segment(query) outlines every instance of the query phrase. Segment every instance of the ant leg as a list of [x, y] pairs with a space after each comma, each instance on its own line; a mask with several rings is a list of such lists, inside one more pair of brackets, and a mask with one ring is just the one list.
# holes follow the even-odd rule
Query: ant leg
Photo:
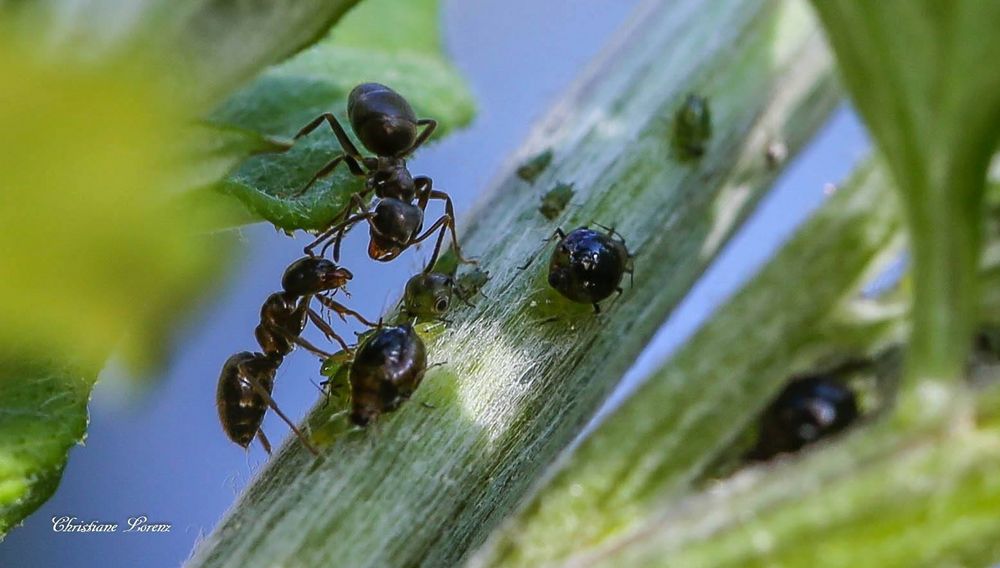
[[323, 304], [327, 308], [337, 313], [340, 318], [346, 322], [345, 314], [353, 317], [363, 324], [370, 327], [376, 327], [377, 324], [366, 319], [361, 314], [326, 296], [317, 296], [317, 300]]
[[360, 160], [362, 158], [360, 153], [351, 141], [346, 132], [340, 124], [336, 117], [330, 113], [324, 113], [313, 120], [301, 129], [294, 137], [296, 139], [300, 138], [308, 134], [317, 128], [325, 121], [329, 124], [345, 153]]
[[272, 451], [271, 445], [269, 441], [265, 435], [262, 429], [258, 429], [256, 437], [268, 455], [271, 455]]
[[319, 455], [318, 451], [311, 444], [308, 439], [296, 425], [281, 410], [273, 399], [270, 394], [253, 374], [244, 372], [243, 374], [248, 380], [259, 396], [261, 396], [271, 409], [284, 421], [296, 435], [307, 449], [311, 453], [315, 456]]
[[462, 256], [460, 248], [454, 220], [455, 218], [455, 213], [451, 197], [446, 192], [434, 190], [430, 190], [430, 185], [428, 185], [429, 195], [429, 199], [437, 199], [445, 201], [445, 214], [451, 218], [449, 225], [452, 238], [452, 247], [459, 261], [466, 264], [478, 264], [478, 261], [466, 259]]
[[317, 347], [307, 340], [301, 337], [293, 337], [293, 342], [309, 351], [324, 360], [330, 358], [334, 355]]
[[444, 236], [447, 231], [448, 223], [452, 222], [451, 218], [446, 214], [440, 218], [424, 233], [411, 241], [408, 246], [418, 244], [432, 235], [434, 231], [439, 231], [432, 256], [424, 270], [424, 273], [430, 273], [437, 261]]
[[315, 311], [310, 308], [307, 313], [309, 318], [316, 327], [330, 340], [337, 341], [345, 351], [350, 351], [349, 347], [342, 337], [334, 331], [330, 325], [319, 316]]
[[315, 173], [306, 185], [294, 193], [289, 196], [299, 196], [303, 194], [318, 180], [332, 173], [336, 167], [342, 160], [346, 163], [349, 169], [354, 176], [364, 177], [367, 175], [355, 159], [354, 157], [346, 154], [341, 154], [336, 157], [325, 165]]
[[321, 244], [326, 243], [321, 250], [320, 256], [323, 256], [329, 245], [330, 238], [335, 234], [340, 233], [337, 237], [338, 242], [347, 228], [360, 221], [368, 218], [368, 213], [348, 217], [348, 219], [331, 227], [318, 236], [316, 239], [304, 248], [304, 253], [310, 256], [315, 256], [312, 250]]
[[421, 119], [417, 121], [417, 125], [422, 125], [426, 126], [414, 142], [402, 155], [409, 155], [425, 142], [430, 137], [437, 127], [437, 122], [432, 119]]

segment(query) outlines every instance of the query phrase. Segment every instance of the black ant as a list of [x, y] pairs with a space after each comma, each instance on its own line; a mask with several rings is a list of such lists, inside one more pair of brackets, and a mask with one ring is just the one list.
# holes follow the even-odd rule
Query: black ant
[[366, 325], [376, 325], [324, 294], [343, 288], [352, 277], [350, 271], [322, 258], [306, 257], [293, 262], [286, 270], [282, 279], [283, 290], [268, 297], [261, 310], [261, 322], [255, 330], [255, 336], [264, 353], [241, 352], [229, 358], [223, 367], [217, 390], [217, 405], [223, 429], [231, 440], [246, 448], [256, 435], [269, 454], [270, 445], [260, 428], [261, 423], [268, 407], [272, 408], [291, 428], [310, 452], [317, 454], [308, 439], [280, 409], [270, 396], [277, 368], [297, 344], [325, 359], [332, 356], [300, 337], [309, 319], [327, 336], [339, 342], [345, 350], [350, 351], [346, 343], [309, 305], [314, 296], [326, 307], [336, 312], [343, 320], [347, 314]]
[[[440, 230], [429, 267], [435, 264], [445, 232], [451, 231], [453, 249], [461, 261], [470, 262], [461, 256], [455, 225], [455, 215], [452, 200], [446, 192], [433, 189], [431, 177], [422, 176], [412, 177], [404, 159], [428, 139], [438, 124], [432, 119], [418, 119], [406, 99], [388, 87], [377, 83], [364, 83], [354, 88], [348, 96], [348, 116], [352, 129], [366, 148], [377, 157], [362, 157], [333, 113], [323, 113], [296, 133], [296, 139], [308, 134], [326, 122], [336, 135], [343, 152], [319, 170], [299, 193], [306, 191], [316, 180], [329, 174], [342, 162], [346, 163], [352, 174], [366, 178], [365, 190], [351, 197], [351, 202], [340, 217], [342, 221], [331, 226], [303, 249], [311, 256], [316, 247], [323, 243], [322, 256], [330, 244], [334, 245], [334, 260], [339, 261], [341, 240], [346, 232], [358, 222], [368, 221], [370, 229], [369, 256], [375, 260], [386, 262], [395, 258], [407, 248], [423, 241]], [[425, 209], [430, 199], [445, 201], [445, 214], [422, 234]], [[378, 200], [370, 210], [365, 205], [364, 198], [373, 192]], [[354, 210], [362, 211], [352, 216]]]
[[549, 284], [563, 296], [574, 302], [592, 304], [595, 312], [600, 313], [599, 302], [616, 292], [620, 295], [622, 291], [620, 283], [625, 273], [633, 274], [632, 257], [626, 247], [624, 240], [614, 229], [606, 228], [607, 234], [598, 232], [583, 226], [566, 234], [558, 227], [553, 235], [561, 238], [550, 259], [548, 279]]

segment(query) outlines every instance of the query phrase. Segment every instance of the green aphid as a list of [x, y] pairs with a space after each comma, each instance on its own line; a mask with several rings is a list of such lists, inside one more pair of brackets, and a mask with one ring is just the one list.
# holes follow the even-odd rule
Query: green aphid
[[475, 265], [458, 276], [456, 280], [457, 288], [463, 296], [470, 298], [481, 292], [481, 290], [486, 284], [490, 278], [489, 272], [481, 268], [477, 265]]
[[683, 162], [700, 158], [705, 152], [707, 144], [711, 136], [711, 115], [707, 98], [694, 94], [689, 94], [674, 116], [672, 142], [675, 153]]
[[405, 287], [403, 301], [405, 313], [410, 317], [427, 318], [442, 318], [449, 310], [456, 291], [455, 281], [450, 275], [436, 272], [422, 272], [415, 275], [408, 280]]
[[560, 182], [542, 197], [539, 209], [540, 213], [548, 220], [554, 220], [563, 210], [572, 198], [575, 192], [573, 190], [573, 184]]
[[551, 149], [548, 149], [543, 152], [530, 159], [519, 167], [516, 172], [519, 177], [525, 181], [533, 184], [538, 177], [549, 165], [553, 158], [553, 153]]

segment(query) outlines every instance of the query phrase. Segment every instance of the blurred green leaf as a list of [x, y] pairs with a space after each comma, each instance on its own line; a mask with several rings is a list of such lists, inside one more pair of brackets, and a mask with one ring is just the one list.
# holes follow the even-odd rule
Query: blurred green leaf
[[[324, 112], [334, 112], [346, 127], [346, 100], [349, 90], [365, 80], [387, 83], [406, 97], [419, 115], [439, 120], [435, 138], [471, 121], [475, 107], [463, 81], [447, 61], [440, 44], [438, 0], [370, 0], [344, 18], [328, 37], [286, 62], [263, 73], [257, 80], [227, 101], [209, 119], [215, 123], [261, 133], [273, 137], [292, 137], [303, 125]], [[215, 189], [238, 198], [254, 214], [286, 230], [323, 228], [346, 204], [350, 195], [364, 187], [344, 166], [300, 196], [292, 195], [304, 186], [315, 172], [341, 150], [333, 134], [325, 127], [302, 139], [288, 152], [254, 156]]]
[[[157, 79], [143, 72], [142, 62], [67, 66], [62, 61], [38, 56], [21, 42], [0, 40], [0, 77], [8, 78], [0, 92], [0, 131], [6, 136], [0, 146], [0, 193], [4, 202], [0, 212], [0, 340], [4, 352], [0, 382], [0, 439], [10, 445], [2, 459], [2, 528], [9, 527], [46, 498], [56, 486], [68, 447], [83, 435], [89, 388], [108, 355], [116, 348], [133, 368], [151, 362], [162, 348], [164, 336], [190, 301], [214, 280], [225, 240], [198, 232], [201, 226], [219, 223], [210, 207], [194, 213], [177, 200], [174, 190], [186, 175], [177, 165], [184, 151], [186, 109], [178, 108]], [[78, 362], [71, 370], [65, 362]]]
[[961, 375], [975, 318], [976, 300], [976, 265], [979, 257], [982, 195], [987, 168], [1000, 134], [1000, 68], [993, 60], [1000, 51], [1000, 3], [977, 0], [896, 0], [873, 2], [846, 0], [814, 0], [814, 4], [837, 56], [844, 82], [890, 166], [908, 218], [914, 267], [914, 323], [910, 367], [923, 378], [950, 379]]
[[87, 421], [87, 404], [91, 387], [96, 377], [96, 369], [85, 371], [51, 359], [36, 358], [30, 363], [5, 350], [0, 359], [0, 463], [0, 536], [48, 499], [58, 486], [69, 448], [83, 439]]

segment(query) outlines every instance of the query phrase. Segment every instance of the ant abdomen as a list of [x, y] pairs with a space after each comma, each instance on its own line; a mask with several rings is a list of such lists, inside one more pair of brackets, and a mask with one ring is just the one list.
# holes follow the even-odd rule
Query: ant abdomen
[[348, 99], [348, 117], [353, 129], [364, 146], [376, 155], [394, 157], [405, 154], [413, 145], [417, 137], [417, 116], [406, 99], [387, 86], [376, 83], [364, 83], [355, 87], [350, 93]]
[[[246, 449], [259, 431], [268, 406], [267, 400], [253, 385], [254, 380], [269, 395], [273, 388], [275, 373], [281, 358], [270, 357], [263, 354], [244, 351], [233, 355], [225, 363], [221, 372], [217, 388], [217, 407], [221, 424], [226, 435], [234, 442]], [[267, 444], [262, 438], [266, 448]]]

